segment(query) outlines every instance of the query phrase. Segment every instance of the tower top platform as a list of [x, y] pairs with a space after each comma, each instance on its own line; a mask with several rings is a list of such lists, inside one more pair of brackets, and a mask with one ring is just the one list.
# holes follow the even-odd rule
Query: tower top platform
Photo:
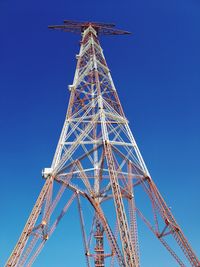
[[49, 29], [60, 30], [64, 31], [65, 32], [71, 32], [80, 34], [81, 33], [90, 26], [94, 28], [96, 30], [97, 34], [104, 35], [122, 35], [131, 34], [131, 33], [127, 31], [121, 30], [115, 28], [115, 24], [111, 23], [94, 22], [90, 21], [85, 22], [81, 21], [65, 20], [63, 25], [52, 25], [48, 26]]

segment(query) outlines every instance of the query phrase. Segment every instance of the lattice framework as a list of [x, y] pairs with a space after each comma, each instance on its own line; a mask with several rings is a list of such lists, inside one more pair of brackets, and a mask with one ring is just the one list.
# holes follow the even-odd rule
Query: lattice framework
[[[46, 180], [44, 185], [21, 235], [5, 266], [31, 266], [71, 205], [76, 200], [78, 209], [87, 267], [93, 266], [97, 267], [112, 266], [135, 267], [140, 266], [136, 214], [140, 217], [148, 227], [167, 249], [181, 267], [185, 267], [189, 262], [191, 266], [199, 267], [200, 263], [164, 200], [159, 192], [148, 171], [132, 133], [124, 113], [98, 38], [99, 34], [125, 34], [129, 32], [113, 29], [115, 25], [90, 22], [75, 22], [65, 21], [65, 25], [51, 26], [49, 28], [82, 33], [80, 52], [77, 56], [77, 64], [73, 84], [69, 86], [70, 94], [69, 104], [65, 121], [53, 160], [51, 168], [46, 168], [43, 175]], [[147, 218], [136, 205], [135, 198], [136, 191], [138, 187], [142, 188], [151, 205], [152, 213], [152, 218]], [[89, 234], [86, 229], [85, 224], [83, 201], [87, 202], [94, 210], [91, 221]], [[178, 255], [167, 241], [170, 236], [175, 241], [183, 254]], [[112, 216], [107, 212], [105, 207], [108, 202], [112, 204]], [[55, 213], [60, 202], [63, 205], [60, 214]]]

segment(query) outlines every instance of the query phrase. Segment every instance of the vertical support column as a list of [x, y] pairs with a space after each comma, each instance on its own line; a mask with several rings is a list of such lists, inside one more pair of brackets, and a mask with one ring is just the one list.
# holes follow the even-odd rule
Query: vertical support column
[[95, 232], [94, 237], [96, 240], [96, 244], [95, 249], [94, 249], [96, 254], [95, 257], [95, 267], [103, 267], [105, 266], [104, 261], [104, 240], [103, 242], [104, 229], [99, 219], [98, 220], [98, 215], [96, 215], [96, 232]]

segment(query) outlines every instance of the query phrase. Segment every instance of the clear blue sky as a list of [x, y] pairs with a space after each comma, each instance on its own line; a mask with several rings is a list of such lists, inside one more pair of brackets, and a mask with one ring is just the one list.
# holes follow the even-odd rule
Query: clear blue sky
[[[79, 35], [48, 31], [47, 24], [60, 24], [63, 19], [89, 20], [111, 22], [116, 22], [120, 28], [134, 32], [132, 36], [118, 37], [103, 37], [101, 43], [124, 109], [132, 129], [152, 176], [192, 245], [196, 252], [200, 257], [200, 200], [199, 196], [200, 180], [199, 168], [200, 164], [200, 75], [200, 2], [196, 0], [174, 0], [162, 1], [158, 0], [124, 1], [105, 0], [99, 1], [90, 0], [80, 1], [54, 0], [50, 1], [0, 0], [0, 87], [1, 91], [0, 104], [0, 124], [1, 128], [0, 151], [1, 162], [0, 211], [0, 267], [4, 264], [20, 233], [37, 196], [44, 182], [41, 178], [41, 169], [50, 165], [66, 112], [69, 95], [67, 85], [72, 83], [75, 66], [75, 55], [78, 51]], [[49, 242], [48, 249], [43, 250], [40, 258], [33, 266], [46, 267], [83, 266], [83, 261], [79, 226], [72, 211]], [[141, 261], [143, 267], [173, 267], [177, 266], [146, 229], [141, 225], [143, 240], [141, 244]], [[77, 232], [73, 239], [72, 232]], [[72, 249], [73, 244], [77, 250]]]

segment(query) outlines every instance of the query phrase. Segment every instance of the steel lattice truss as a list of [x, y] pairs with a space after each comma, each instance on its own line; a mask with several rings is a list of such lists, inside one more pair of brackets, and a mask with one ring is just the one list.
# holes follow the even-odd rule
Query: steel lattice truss
[[[82, 31], [82, 38], [80, 51], [77, 57], [77, 65], [73, 84], [68, 87], [71, 93], [66, 117], [51, 168], [46, 168], [43, 175], [46, 180], [22, 233], [10, 257], [5, 266], [31, 266], [71, 205], [75, 201], [78, 209], [87, 267], [119, 266], [134, 267], [140, 267], [136, 216], [140, 217], [158, 239], [166, 248], [174, 258], [178, 265], [199, 267], [200, 263], [149, 174], [129, 126], [121, 105], [98, 39], [98, 34], [126, 34], [127, 32], [113, 30], [114, 24], [70, 22], [66, 20], [64, 26], [51, 26], [50, 28], [68, 31]], [[135, 202], [137, 190], [143, 191], [151, 209], [150, 215], [146, 216]], [[174, 249], [170, 244], [170, 239], [176, 242]], [[91, 218], [88, 214], [87, 205], [91, 207]], [[63, 206], [58, 214], [57, 210], [59, 205]], [[86, 219], [85, 212], [90, 219]]]

